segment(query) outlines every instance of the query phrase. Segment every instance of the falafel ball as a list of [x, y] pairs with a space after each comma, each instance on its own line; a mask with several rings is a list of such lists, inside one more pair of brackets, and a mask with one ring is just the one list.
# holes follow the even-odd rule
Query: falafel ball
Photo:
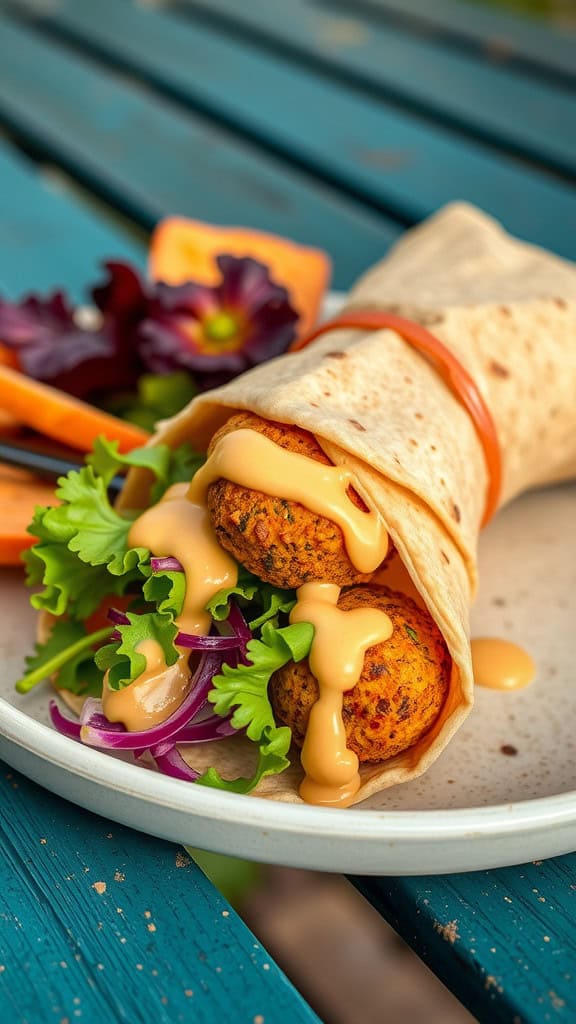
[[[412, 599], [403, 594], [375, 585], [354, 587], [341, 593], [337, 606], [343, 609], [369, 607], [381, 609], [390, 617], [394, 628], [390, 639], [367, 649], [360, 681], [343, 696], [343, 717], [348, 745], [358, 756], [360, 763], [372, 763], [386, 760], [412, 747], [434, 724], [447, 698], [451, 669], [451, 659], [443, 637], [429, 613], [419, 608]], [[273, 675], [270, 693], [275, 719], [291, 728], [294, 741], [301, 747], [304, 740], [310, 709], [319, 696], [317, 681], [305, 660], [299, 663], [290, 663]]]
[[[372, 574], [359, 573], [349, 559], [340, 527], [327, 518], [318, 515], [296, 502], [269, 496], [222, 479], [209, 486], [207, 500], [211, 522], [220, 543], [239, 562], [262, 580], [282, 588], [296, 588], [311, 580], [323, 580], [341, 586], [370, 581]], [[208, 450], [209, 455], [220, 438], [234, 430], [249, 429], [259, 432], [283, 448], [325, 464], [332, 464], [311, 433], [295, 426], [265, 420], [254, 414], [247, 412], [233, 415], [213, 437]], [[366, 511], [366, 507], [357, 493], [350, 487], [349, 496], [356, 506]], [[393, 553], [390, 548], [386, 559]]]

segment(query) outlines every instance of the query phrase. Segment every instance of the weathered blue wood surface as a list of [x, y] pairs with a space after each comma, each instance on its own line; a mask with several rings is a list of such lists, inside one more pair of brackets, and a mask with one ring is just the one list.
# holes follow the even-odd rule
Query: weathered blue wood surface
[[[164, 215], [178, 212], [211, 222], [247, 224], [323, 247], [333, 255], [337, 264], [336, 285], [344, 288], [372, 262], [380, 257], [401, 230], [400, 224], [367, 212], [358, 204], [288, 168], [200, 117], [184, 114], [168, 102], [77, 57], [3, 18], [0, 36], [0, 118], [37, 150], [68, 169], [97, 193], [148, 228]], [[112, 20], [115, 4], [109, 10], [99, 4], [79, 7], [97, 15], [97, 21]], [[114, 32], [132, 31], [120, 21], [114, 20]]]
[[[396, 21], [433, 39], [451, 39], [461, 46], [468, 45], [487, 59], [505, 63], [526, 65], [532, 72], [558, 76], [574, 83], [576, 79], [576, 64], [574, 58], [574, 44], [571, 35], [561, 28], [540, 19], [469, 0], [372, 0], [356, 0], [355, 7], [369, 9], [381, 15], [385, 23]], [[350, 0], [327, 0], [326, 6], [336, 10], [350, 11]]]
[[86, 300], [85, 286], [98, 278], [100, 263], [112, 254], [137, 264], [143, 262], [143, 251], [119, 231], [107, 226], [104, 220], [64, 192], [42, 168], [37, 168], [12, 152], [7, 146], [0, 144], [0, 286], [3, 297], [15, 298], [31, 290], [42, 293], [57, 287], [64, 287], [77, 301]]
[[[369, 96], [393, 97], [408, 106], [453, 124], [474, 136], [483, 137], [513, 151], [517, 151], [576, 175], [576, 91], [545, 82], [538, 82], [526, 72], [516, 72], [505, 66], [491, 65], [440, 42], [414, 36], [407, 28], [382, 23], [369, 11], [355, 10], [351, 19], [336, 11], [304, 0], [251, 0], [249, 5], [238, 4], [235, 0], [174, 0], [179, 9], [189, 9], [196, 18], [200, 14], [237, 36], [239, 26], [245, 30], [247, 40], [258, 39], [297, 58], [306, 58], [334, 75], [364, 86]], [[573, 38], [576, 58], [576, 33]]]
[[0, 765], [0, 1018], [7, 1024], [59, 1024], [80, 1020], [90, 1024], [175, 1024], [179, 1022], [253, 1024], [316, 1024], [316, 1017], [244, 924], [185, 853], [173, 845], [144, 836], [76, 808]]
[[[255, 46], [237, 42], [207, 27], [129, 0], [99, 0], [98, 6], [61, 0], [48, 20], [101, 58], [111, 58], [118, 67], [142, 75], [192, 107], [218, 119], [342, 190], [402, 219], [417, 221], [454, 197], [468, 199], [500, 218], [510, 230], [568, 256], [576, 256], [576, 237], [565, 229], [567, 220], [576, 225], [576, 192], [571, 187], [445, 129], [385, 103], [375, 101]], [[59, 106], [45, 97], [48, 67], [56, 75], [55, 57], [35, 39], [6, 23], [0, 47], [3, 68], [0, 107], [9, 113], [14, 126], [27, 122], [41, 137], [47, 103], [53, 120], [59, 116]], [[43, 63], [42, 85], [35, 81], [33, 71], [40, 59]], [[175, 163], [182, 150], [170, 154]]]
[[356, 878], [351, 880], [480, 1021], [489, 1024], [538, 1024], [576, 1021], [576, 854], [545, 862], [533, 862], [520, 867], [443, 877], [399, 879], [389, 878]]

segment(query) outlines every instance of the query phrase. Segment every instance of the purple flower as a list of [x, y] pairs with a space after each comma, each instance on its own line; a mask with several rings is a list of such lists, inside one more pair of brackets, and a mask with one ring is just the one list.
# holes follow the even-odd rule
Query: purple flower
[[272, 281], [265, 266], [253, 259], [222, 255], [215, 260], [223, 278], [215, 287], [190, 282], [179, 286], [169, 286], [159, 282], [154, 288], [147, 315], [139, 327], [141, 355], [149, 370], [160, 373], [181, 369], [191, 370], [201, 387], [208, 387], [226, 380], [248, 368], [285, 351], [295, 336], [298, 315], [290, 304], [287, 290]]
[[197, 387], [204, 389], [231, 378], [245, 369], [286, 350], [295, 335], [298, 316], [290, 304], [287, 291], [270, 280], [267, 267], [252, 259], [221, 255], [216, 262], [223, 278], [215, 287], [191, 282], [178, 286], [144, 281], [133, 267], [120, 262], [106, 262], [107, 279], [91, 291], [96, 309], [74, 309], [61, 291], [43, 299], [33, 295], [16, 304], [0, 300], [0, 340], [12, 352], [15, 365], [26, 374], [82, 398], [105, 402], [116, 393], [135, 392], [139, 378], [146, 372], [165, 374], [183, 370], [192, 374]]

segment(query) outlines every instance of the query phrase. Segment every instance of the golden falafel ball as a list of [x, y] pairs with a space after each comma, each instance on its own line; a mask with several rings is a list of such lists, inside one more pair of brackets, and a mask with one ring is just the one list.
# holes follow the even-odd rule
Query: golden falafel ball
[[[342, 586], [369, 581], [373, 574], [359, 573], [348, 558], [341, 528], [327, 518], [318, 515], [298, 503], [273, 497], [221, 479], [208, 488], [207, 502], [212, 524], [221, 545], [239, 562], [262, 580], [283, 588], [296, 588], [311, 580], [321, 580]], [[208, 450], [209, 455], [220, 438], [234, 430], [249, 429], [259, 432], [283, 448], [325, 464], [331, 464], [312, 434], [298, 427], [265, 420], [249, 412], [233, 415], [213, 437]], [[351, 487], [348, 494], [356, 506], [366, 511], [365, 503]]]
[[[393, 632], [390, 639], [367, 649], [360, 681], [343, 696], [343, 718], [349, 747], [356, 753], [361, 764], [384, 761], [412, 747], [433, 725], [447, 698], [451, 668], [451, 659], [442, 635], [429, 613], [421, 609], [406, 595], [373, 585], [353, 587], [341, 594], [337, 607], [344, 609], [371, 607], [384, 611], [392, 620]], [[294, 741], [301, 747], [304, 740], [310, 710], [320, 694], [317, 682], [305, 660], [296, 664], [292, 662], [274, 674], [271, 683], [271, 701], [276, 719], [291, 728]]]

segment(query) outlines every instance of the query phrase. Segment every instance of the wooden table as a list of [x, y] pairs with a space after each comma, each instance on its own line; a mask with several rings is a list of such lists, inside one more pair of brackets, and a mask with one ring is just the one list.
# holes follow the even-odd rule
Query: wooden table
[[[451, 198], [466, 198], [499, 217], [512, 232], [576, 259], [576, 35], [454, 0], [245, 0], [176, 0], [158, 5], [127, 0], [23, 0], [0, 3], [0, 283], [3, 296], [64, 285], [77, 300], [105, 257], [126, 257], [143, 266], [146, 233], [160, 216], [176, 212], [216, 222], [250, 224], [325, 247], [335, 259], [335, 287], [345, 288], [405, 230]], [[210, 1021], [228, 1019], [256, 1024], [317, 1019], [242, 923], [180, 849], [104, 821], [48, 794], [6, 768], [0, 778], [0, 880], [3, 897], [0, 921], [0, 1017], [15, 1022]], [[352, 879], [361, 890], [481, 1021], [518, 1023], [576, 1020], [574, 898], [576, 891], [576, 857], [471, 875], [410, 879]]]

